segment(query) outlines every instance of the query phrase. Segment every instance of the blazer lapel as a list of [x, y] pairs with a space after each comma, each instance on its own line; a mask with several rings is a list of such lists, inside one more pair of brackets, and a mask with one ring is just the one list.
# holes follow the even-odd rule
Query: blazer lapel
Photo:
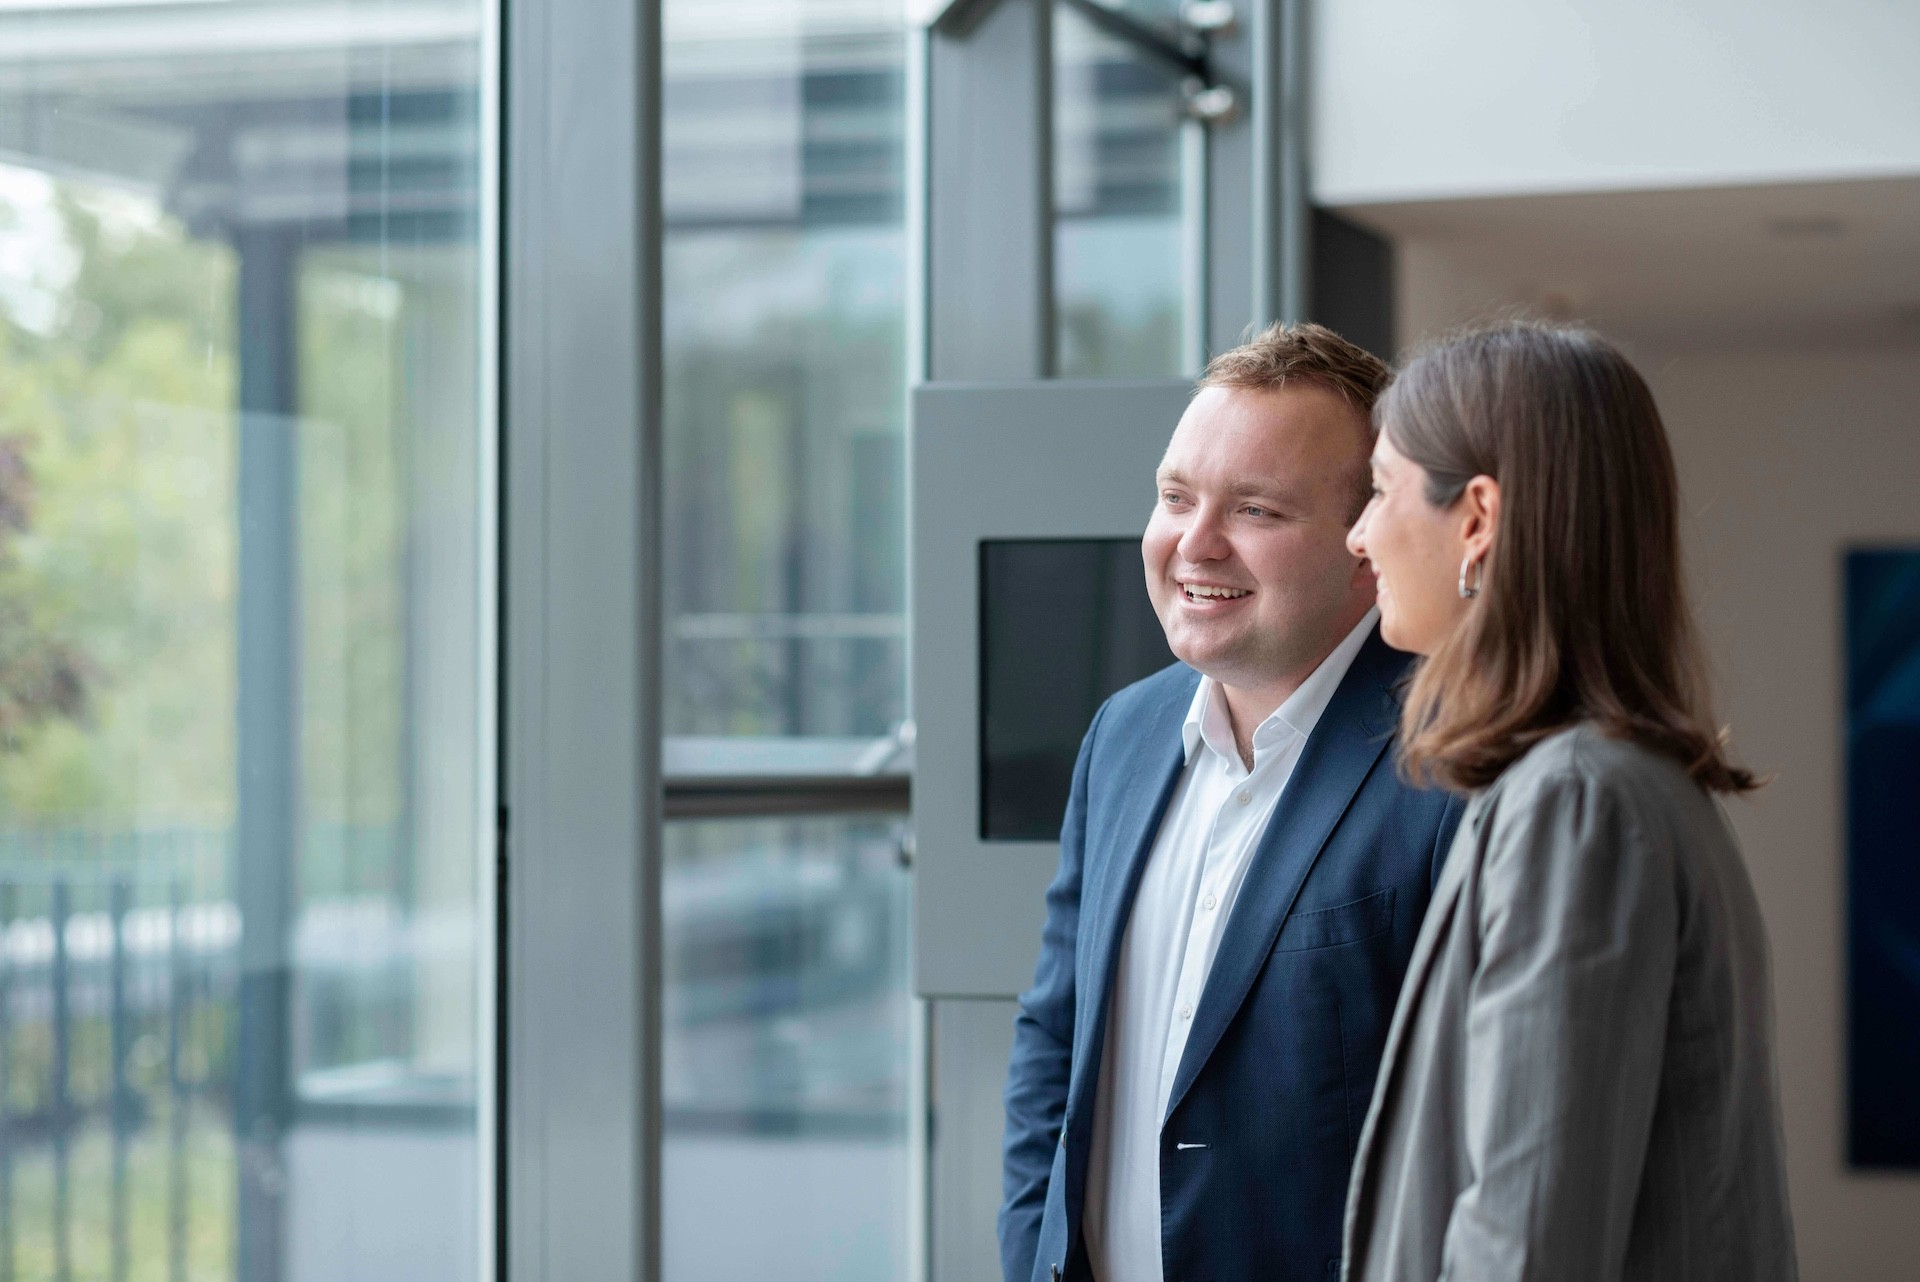
[[[1362, 1245], [1353, 1240], [1355, 1224], [1369, 1213], [1361, 1208], [1372, 1199], [1372, 1179], [1379, 1117], [1397, 1088], [1398, 1073], [1409, 1028], [1418, 1010], [1426, 979], [1459, 902], [1469, 859], [1456, 857], [1450, 849], [1416, 942], [1390, 1024], [1370, 1105], [1360, 1135], [1350, 1179], [1350, 1194], [1345, 1229], [1347, 1250], [1358, 1251]], [[1481, 817], [1471, 808], [1462, 819], [1456, 840], [1467, 839]], [[1359, 1276], [1356, 1261], [1348, 1266]]]
[[1130, 911], [1157, 833], [1185, 764], [1182, 730], [1199, 678], [1197, 672], [1171, 690], [1165, 700], [1129, 732], [1135, 737], [1135, 748], [1121, 776], [1114, 780], [1112, 820], [1089, 827], [1082, 929], [1090, 937], [1089, 971], [1081, 976], [1081, 1001], [1085, 1019], [1075, 1037], [1072, 1081], [1085, 1090], [1093, 1088], [1097, 1057], [1103, 1045], [1109, 993]]
[[1384, 645], [1375, 632], [1362, 646], [1305, 746], [1243, 882], [1202, 994], [1169, 1098], [1166, 1116], [1171, 1116], [1235, 1016], [1269, 954], [1306, 877], [1358, 789], [1390, 743], [1398, 708], [1392, 688], [1408, 660]]

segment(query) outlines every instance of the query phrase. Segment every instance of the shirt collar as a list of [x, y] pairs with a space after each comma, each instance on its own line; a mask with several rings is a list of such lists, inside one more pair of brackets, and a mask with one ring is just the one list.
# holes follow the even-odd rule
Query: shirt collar
[[[1378, 622], [1378, 608], [1371, 608], [1298, 688], [1256, 729], [1252, 737], [1256, 766], [1266, 751], [1297, 736], [1303, 739], [1310, 736], [1360, 649]], [[1213, 752], [1235, 764], [1241, 764], [1223, 691], [1213, 678], [1202, 675], [1182, 729], [1185, 760], [1190, 765], [1198, 746], [1204, 742]]]

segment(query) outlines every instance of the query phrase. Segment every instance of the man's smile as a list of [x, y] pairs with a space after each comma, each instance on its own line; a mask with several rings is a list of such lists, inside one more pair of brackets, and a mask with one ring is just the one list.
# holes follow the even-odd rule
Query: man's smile
[[1208, 603], [1235, 600], [1251, 595], [1251, 589], [1189, 581], [1180, 581], [1179, 585], [1183, 595], [1190, 603]]

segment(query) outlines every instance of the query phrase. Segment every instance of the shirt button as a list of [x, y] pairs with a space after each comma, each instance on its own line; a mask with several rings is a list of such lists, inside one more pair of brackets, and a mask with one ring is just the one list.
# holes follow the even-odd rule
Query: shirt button
[[1243, 791], [1237, 794], [1236, 801], [1243, 806], [1251, 803], [1251, 796], [1249, 792]]
[[1191, 1019], [1193, 1011], [1191, 1005], [1183, 1005], [1178, 1012], [1181, 1019], [1186, 1020]]
[[1208, 894], [1203, 901], [1204, 908], [1208, 910], [1213, 910], [1217, 904], [1217, 899], [1213, 894]]

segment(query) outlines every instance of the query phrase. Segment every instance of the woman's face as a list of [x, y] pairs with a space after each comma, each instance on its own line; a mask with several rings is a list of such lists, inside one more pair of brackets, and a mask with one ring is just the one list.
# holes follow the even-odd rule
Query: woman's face
[[1476, 523], [1466, 494], [1448, 508], [1435, 507], [1425, 496], [1427, 472], [1401, 455], [1382, 431], [1372, 455], [1373, 496], [1347, 537], [1347, 550], [1370, 561], [1375, 572], [1383, 640], [1397, 649], [1424, 655], [1433, 653], [1465, 616], [1472, 603], [1458, 594], [1459, 573]]

